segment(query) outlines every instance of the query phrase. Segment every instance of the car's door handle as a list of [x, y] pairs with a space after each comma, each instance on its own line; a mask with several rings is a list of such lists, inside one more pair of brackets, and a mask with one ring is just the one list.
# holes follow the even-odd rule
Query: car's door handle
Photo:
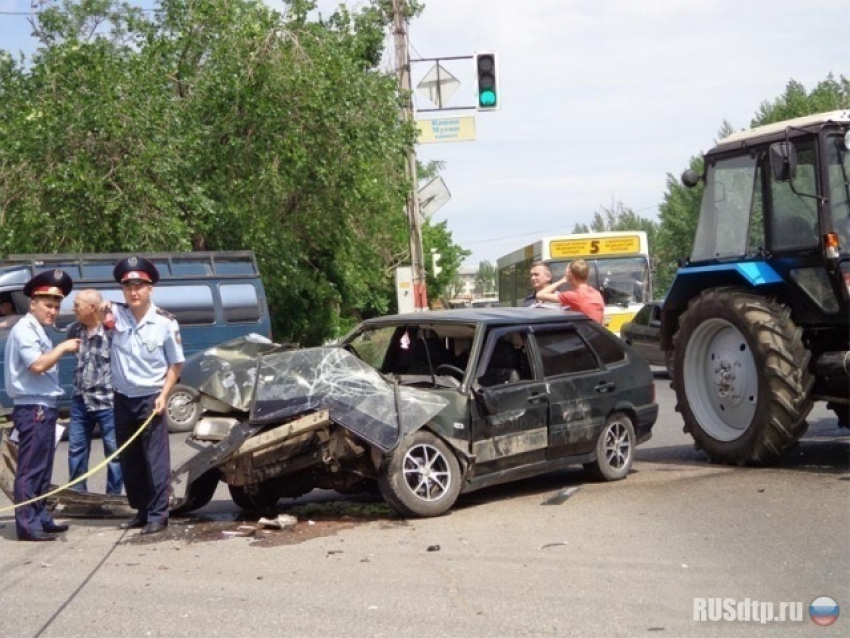
[[534, 392], [529, 394], [527, 401], [530, 403], [539, 403], [548, 401], [548, 397], [549, 397], [548, 393], [540, 392]]
[[615, 389], [617, 385], [612, 381], [602, 381], [595, 386], [595, 390], [600, 393], [606, 393]]

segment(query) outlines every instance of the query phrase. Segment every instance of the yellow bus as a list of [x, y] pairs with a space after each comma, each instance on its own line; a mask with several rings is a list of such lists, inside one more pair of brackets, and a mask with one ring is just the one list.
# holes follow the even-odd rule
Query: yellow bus
[[652, 299], [649, 250], [645, 231], [622, 231], [564, 235], [544, 237], [497, 260], [499, 300], [501, 306], [519, 306], [532, 291], [529, 276], [530, 265], [537, 260], [547, 263], [553, 271], [553, 281], [559, 279], [570, 262], [575, 259], [587, 260], [590, 270], [588, 283], [601, 292], [605, 301], [604, 325], [618, 336], [623, 324], [631, 320], [642, 307], [644, 302]]

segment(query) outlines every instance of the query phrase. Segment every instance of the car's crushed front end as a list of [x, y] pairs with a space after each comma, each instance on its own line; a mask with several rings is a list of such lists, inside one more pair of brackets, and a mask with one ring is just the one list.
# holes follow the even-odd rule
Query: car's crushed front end
[[442, 410], [449, 402], [438, 395], [388, 381], [372, 367], [339, 346], [283, 351], [273, 349], [257, 355], [253, 361], [229, 356], [241, 351], [231, 343], [227, 349], [205, 352], [207, 375], [197, 388], [231, 409], [202, 417], [193, 431], [192, 440], [208, 444], [173, 473], [176, 493], [185, 482], [184, 496], [175, 502], [175, 511], [187, 511], [202, 506], [208, 498], [196, 491], [212, 481], [198, 480], [209, 472], [227, 484], [236, 503], [247, 509], [262, 509], [287, 496], [297, 496], [318, 487], [348, 493], [371, 487], [385, 457], [404, 435], [415, 432]]

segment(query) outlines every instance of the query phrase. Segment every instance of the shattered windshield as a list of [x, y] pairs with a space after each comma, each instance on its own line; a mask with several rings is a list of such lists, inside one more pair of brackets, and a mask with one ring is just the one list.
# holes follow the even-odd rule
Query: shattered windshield
[[434, 393], [406, 387], [399, 387], [389, 382], [372, 367], [344, 349], [335, 347], [323, 347], [266, 354], [261, 357], [255, 399], [251, 414], [251, 421], [258, 423], [274, 422], [314, 410], [328, 409], [332, 420], [385, 450], [391, 449], [403, 434], [417, 429], [436, 415], [448, 404], [448, 400]]

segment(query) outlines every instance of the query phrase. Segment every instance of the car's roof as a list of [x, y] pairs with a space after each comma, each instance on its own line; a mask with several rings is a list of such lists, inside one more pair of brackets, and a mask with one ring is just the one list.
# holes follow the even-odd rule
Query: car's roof
[[365, 325], [383, 324], [454, 323], [497, 325], [510, 325], [539, 324], [557, 322], [577, 322], [590, 321], [588, 317], [582, 313], [549, 308], [507, 307], [489, 308], [469, 308], [432, 311], [383, 316], [363, 321]]

